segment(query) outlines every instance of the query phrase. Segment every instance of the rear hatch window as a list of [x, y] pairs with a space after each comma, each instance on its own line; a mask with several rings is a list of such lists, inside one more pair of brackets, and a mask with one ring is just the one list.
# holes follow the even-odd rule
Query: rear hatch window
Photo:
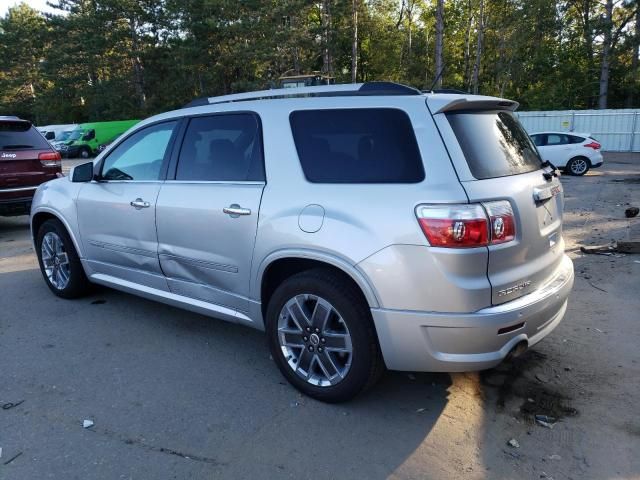
[[531, 172], [540, 169], [542, 163], [535, 146], [527, 133], [516, 118], [511, 112], [501, 111], [463, 112], [446, 113], [448, 120], [456, 136], [473, 176], [478, 179], [487, 179], [507, 176]]
[[0, 150], [5, 151], [26, 150], [35, 149], [40, 150], [44, 149], [46, 150], [50, 149], [50, 145], [42, 135], [27, 121], [0, 121]]

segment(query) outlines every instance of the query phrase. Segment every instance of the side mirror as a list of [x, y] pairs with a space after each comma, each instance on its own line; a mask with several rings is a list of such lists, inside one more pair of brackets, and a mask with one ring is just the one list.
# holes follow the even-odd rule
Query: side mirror
[[54, 140], [55, 138], [55, 133], [53, 131], [49, 131], [45, 133], [45, 139], [48, 140]]
[[81, 183], [90, 182], [94, 177], [94, 165], [92, 161], [87, 163], [81, 164], [71, 168], [69, 175], [71, 182], [77, 183]]

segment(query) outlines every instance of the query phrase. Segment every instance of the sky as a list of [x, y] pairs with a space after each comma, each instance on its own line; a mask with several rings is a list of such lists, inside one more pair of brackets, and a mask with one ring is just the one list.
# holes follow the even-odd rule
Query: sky
[[[52, 13], [56, 11], [50, 7], [46, 5], [46, 0], [27, 0], [23, 3], [26, 3], [36, 10]], [[9, 8], [19, 4], [24, 2], [22, 0], [0, 0], [0, 17], [3, 17], [7, 12]], [[57, 12], [60, 13], [59, 9]]]

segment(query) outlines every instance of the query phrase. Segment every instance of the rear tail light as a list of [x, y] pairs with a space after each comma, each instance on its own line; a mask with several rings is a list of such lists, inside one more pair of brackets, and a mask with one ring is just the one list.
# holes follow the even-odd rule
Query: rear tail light
[[515, 220], [512, 208], [508, 201], [496, 201], [481, 204], [421, 205], [416, 208], [416, 215], [419, 223], [428, 241], [431, 246], [451, 248], [467, 248], [478, 247], [508, 242], [515, 238]]
[[60, 153], [56, 152], [45, 152], [39, 154], [38, 158], [44, 167], [61, 167], [61, 157]]
[[495, 201], [482, 204], [484, 206], [490, 221], [491, 240], [491, 244], [496, 244], [508, 242], [515, 238], [515, 220], [513, 211], [511, 205], [508, 201]]
[[601, 144], [597, 142], [593, 141], [589, 143], [584, 145], [586, 147], [591, 148], [595, 150], [599, 150], [601, 148]]

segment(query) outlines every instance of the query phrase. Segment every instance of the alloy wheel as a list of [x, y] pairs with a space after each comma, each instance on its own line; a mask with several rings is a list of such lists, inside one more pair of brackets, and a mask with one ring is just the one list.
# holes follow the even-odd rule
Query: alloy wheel
[[588, 164], [587, 164], [586, 160], [585, 160], [581, 158], [576, 158], [578, 159], [574, 159], [571, 163], [570, 169], [572, 174], [576, 175], [580, 175], [584, 173], [585, 173], [588, 168]]
[[47, 278], [51, 284], [58, 290], [63, 290], [68, 284], [71, 276], [69, 259], [64, 247], [64, 243], [58, 234], [54, 232], [47, 232], [42, 239], [41, 252], [42, 261]]
[[316, 295], [308, 294], [300, 294], [292, 298], [284, 305], [278, 318], [278, 338], [280, 349], [290, 367], [301, 379], [314, 386], [324, 387], [336, 385], [345, 378], [351, 367], [353, 355], [351, 336], [347, 325], [337, 310], [326, 300]]

